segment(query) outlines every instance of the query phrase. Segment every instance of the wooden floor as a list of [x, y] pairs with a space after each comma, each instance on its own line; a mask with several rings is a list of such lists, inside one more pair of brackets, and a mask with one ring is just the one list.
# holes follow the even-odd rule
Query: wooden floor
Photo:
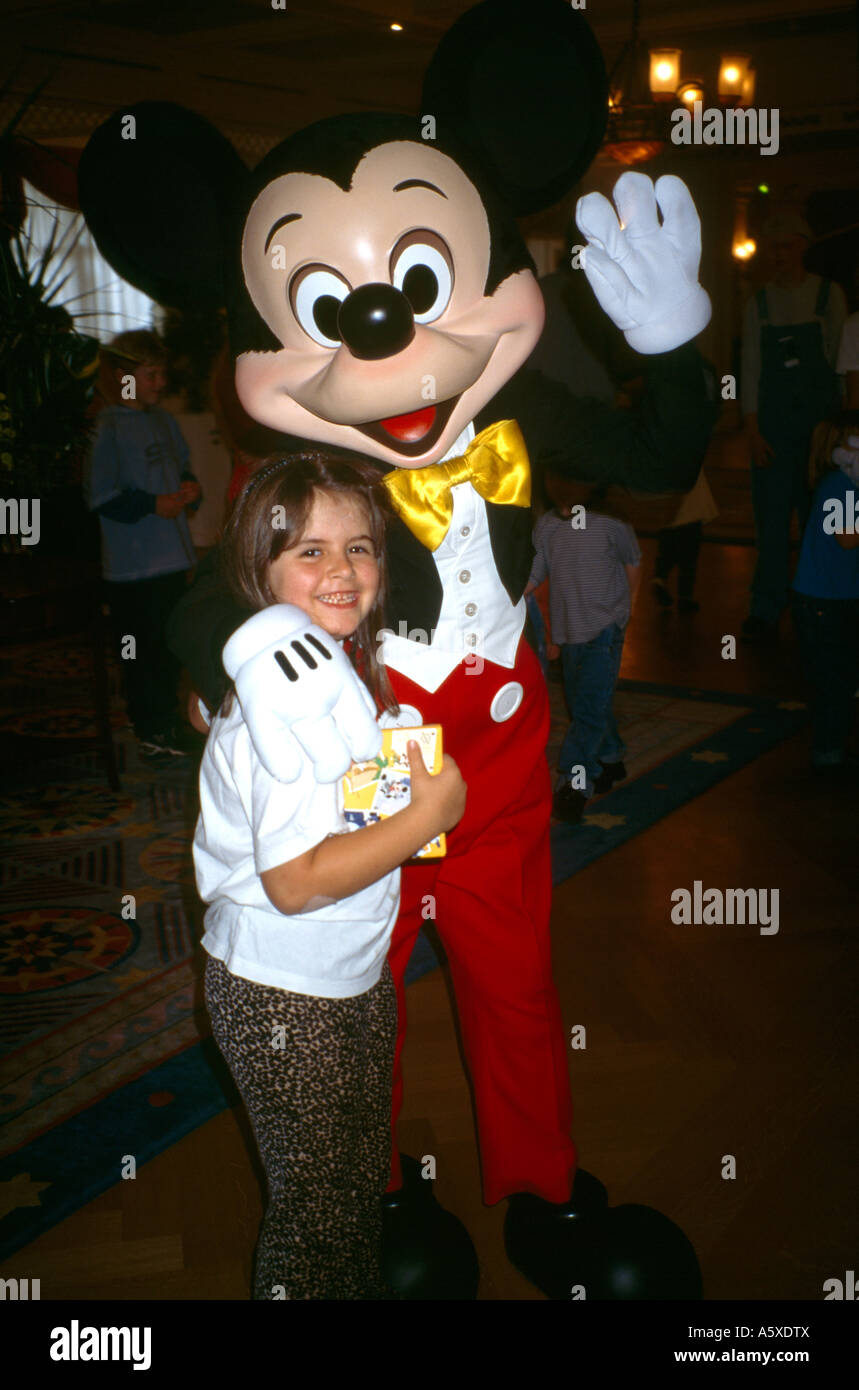
[[[586, 1024], [587, 1050], [569, 1053], [580, 1162], [608, 1185], [611, 1202], [644, 1201], [682, 1224], [698, 1250], [709, 1299], [821, 1299], [823, 1281], [856, 1268], [856, 850], [859, 819], [856, 796], [817, 787], [807, 769], [807, 735], [800, 734], [563, 884], [555, 893], [553, 924], [556, 971], [566, 1026]], [[261, 1211], [259, 1178], [242, 1115], [225, 1112], [3, 1264], [2, 1275], [41, 1278], [42, 1298], [244, 1299], [248, 1296], [251, 1254]], [[505, 1205], [483, 1207], [469, 1094], [459, 1058], [445, 976], [439, 970], [410, 987], [403, 1148], [437, 1157], [439, 1197], [464, 1220], [479, 1251], [482, 1299], [529, 1300], [541, 1296], [508, 1265], [501, 1240]], [[683, 619], [657, 611], [645, 586], [627, 642], [623, 675], [639, 679], [795, 697], [802, 689], [789, 632], [779, 653], [739, 650], [735, 661], [721, 659], [722, 635], [740, 633], [754, 551], [704, 545], [699, 579], [700, 615]], [[670, 923], [670, 893], [698, 878], [707, 886], [780, 889], [779, 934], [762, 938], [753, 927], [680, 927]], [[724, 1155], [736, 1157], [736, 1180], [721, 1178]], [[652, 545], [645, 544], [645, 577], [652, 570]]]

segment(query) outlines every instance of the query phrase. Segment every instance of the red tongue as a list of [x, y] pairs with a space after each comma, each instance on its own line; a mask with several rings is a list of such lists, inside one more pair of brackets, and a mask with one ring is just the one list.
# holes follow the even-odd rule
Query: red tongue
[[393, 417], [380, 421], [382, 428], [388, 433], [402, 442], [417, 442], [427, 434], [433, 425], [437, 409], [434, 405], [423, 408], [401, 416]]

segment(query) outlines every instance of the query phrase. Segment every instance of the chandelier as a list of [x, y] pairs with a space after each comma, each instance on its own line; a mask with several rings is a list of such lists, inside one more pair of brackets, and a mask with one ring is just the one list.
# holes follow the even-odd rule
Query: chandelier
[[[625, 166], [642, 163], [658, 155], [670, 139], [671, 115], [679, 103], [691, 108], [696, 101], [706, 102], [708, 96], [703, 83], [699, 78], [680, 79], [681, 50], [673, 48], [648, 49], [639, 38], [640, 0], [633, 0], [631, 33], [609, 74], [608, 121], [603, 151]], [[753, 100], [755, 76], [748, 54], [730, 53], [721, 56], [718, 80], [718, 101], [720, 106], [747, 106]]]

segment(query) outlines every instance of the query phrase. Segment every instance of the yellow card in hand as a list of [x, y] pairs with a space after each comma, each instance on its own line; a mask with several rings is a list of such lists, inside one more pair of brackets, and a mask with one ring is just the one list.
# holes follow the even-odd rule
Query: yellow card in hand
[[[409, 804], [411, 776], [407, 744], [412, 739], [418, 743], [427, 770], [432, 774], [439, 772], [442, 765], [442, 730], [440, 725], [405, 728], [383, 729], [381, 753], [373, 760], [354, 764], [343, 778], [344, 813], [347, 823], [362, 827], [394, 814]], [[445, 834], [441, 834], [417, 853], [416, 858], [440, 857], [446, 854]]]

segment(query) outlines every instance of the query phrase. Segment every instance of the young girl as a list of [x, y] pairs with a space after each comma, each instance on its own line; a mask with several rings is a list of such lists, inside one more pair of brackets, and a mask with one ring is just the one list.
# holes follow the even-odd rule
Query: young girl
[[799, 562], [793, 582], [793, 612], [807, 678], [812, 688], [813, 768], [821, 774], [841, 776], [850, 768], [848, 745], [854, 714], [854, 698], [859, 680], [859, 532], [855, 505], [859, 498], [859, 411], [844, 411], [836, 419], [818, 424], [812, 439], [809, 480], [813, 493], [811, 512], [802, 538]]
[[[209, 905], [205, 916], [206, 1000], [214, 1034], [249, 1112], [268, 1179], [269, 1197], [256, 1252], [255, 1299], [364, 1299], [389, 1297], [380, 1271], [381, 1199], [389, 1180], [391, 1090], [396, 1028], [396, 997], [386, 955], [399, 906], [399, 865], [433, 837], [457, 823], [465, 806], [465, 784], [450, 757], [436, 776], [427, 775], [416, 745], [411, 745], [412, 803], [391, 818], [351, 832], [343, 816], [339, 784], [319, 784], [307, 757], [297, 782], [275, 782], [254, 751], [238, 700], [231, 691], [212, 723], [200, 773], [201, 811], [193, 844], [199, 894]], [[306, 453], [262, 467], [239, 498], [225, 533], [225, 562], [236, 590], [256, 610], [277, 603], [296, 605], [319, 627], [338, 640], [355, 639], [376, 702], [396, 711], [383, 668], [377, 663], [375, 634], [383, 628], [385, 515], [375, 471], [356, 463]]]

